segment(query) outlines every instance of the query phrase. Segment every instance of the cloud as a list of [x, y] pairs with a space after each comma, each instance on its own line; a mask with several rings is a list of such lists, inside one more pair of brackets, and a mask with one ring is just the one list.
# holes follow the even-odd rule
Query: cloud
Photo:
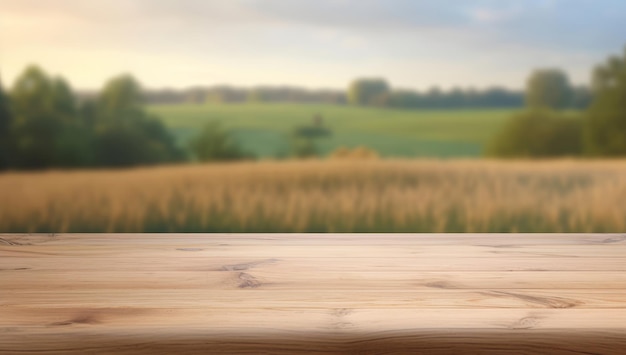
[[506, 9], [485, 8], [481, 7], [470, 10], [470, 17], [476, 22], [482, 24], [496, 24], [505, 22], [514, 18], [519, 15], [522, 11], [521, 7], [517, 7]]
[[469, 13], [475, 22], [476, 26], [467, 29], [477, 32], [481, 31], [496, 39], [501, 43], [512, 42], [535, 48], [552, 48], [559, 51], [579, 51], [608, 50], [614, 49], [622, 45], [624, 40], [623, 31], [616, 31], [619, 25], [626, 20], [626, 3], [616, 0], [605, 0], [601, 2], [592, 0], [532, 0], [520, 1], [512, 0], [505, 3], [488, 0], [476, 5]]
[[[300, 75], [316, 82], [336, 83], [354, 75], [384, 74], [406, 83], [423, 77], [433, 81], [439, 69], [457, 75], [440, 76], [451, 82], [477, 81], [490, 82], [518, 80], [527, 70], [542, 63], [572, 68], [582, 78], [586, 67], [620, 49], [624, 43], [623, 23], [626, 19], [626, 3], [621, 0], [318, 0], [106, 0], [0, 0], [0, 61], [4, 73], [14, 74], [29, 62], [53, 63], [58, 70], [80, 78], [79, 84], [95, 86], [95, 70], [102, 70], [104, 76], [127, 65], [127, 70], [141, 72], [152, 78], [173, 78], [181, 83], [194, 79], [193, 68], [203, 80], [219, 80], [230, 77], [243, 78], [243, 74], [261, 79], [290, 80]], [[180, 72], [180, 79], [167, 73], [156, 75], [160, 71]], [[164, 64], [176, 59], [176, 68]]]
[[620, 0], [452, 0], [327, 0], [305, 1], [283, 0], [133, 0], [112, 0], [96, 2], [81, 0], [0, 0], [0, 10], [7, 21], [15, 23], [16, 18], [30, 18], [32, 22], [41, 21], [45, 23], [66, 22], [74, 24], [75, 28], [100, 26], [100, 31], [113, 30], [118, 26], [129, 32], [152, 31], [156, 33], [164, 32], [197, 31], [206, 32], [238, 27], [258, 28], [285, 27], [329, 28], [367, 34], [378, 32], [386, 33], [432, 31], [465, 33], [472, 32], [478, 37], [498, 39], [502, 42], [513, 41], [530, 45], [554, 45], [559, 47], [584, 49], [588, 47], [610, 46], [625, 39], [620, 29], [626, 18], [626, 3]]

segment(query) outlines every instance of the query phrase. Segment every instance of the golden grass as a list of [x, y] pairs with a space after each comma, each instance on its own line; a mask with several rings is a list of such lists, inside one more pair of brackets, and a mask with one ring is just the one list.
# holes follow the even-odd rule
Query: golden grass
[[351, 150], [343, 146], [341, 146], [332, 152], [329, 157], [332, 159], [379, 159], [380, 157], [378, 153], [374, 150], [370, 148], [364, 146], [360, 146], [355, 148]]
[[331, 160], [321, 161], [266, 162], [147, 168], [119, 171], [91, 171], [28, 173], [7, 173], [0, 175], [0, 232], [582, 232], [622, 232], [626, 225], [626, 161], [553, 161], [531, 162], [394, 160]]

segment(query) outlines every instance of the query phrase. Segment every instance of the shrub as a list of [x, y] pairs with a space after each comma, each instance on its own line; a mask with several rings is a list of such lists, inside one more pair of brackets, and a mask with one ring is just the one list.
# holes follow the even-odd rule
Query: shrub
[[626, 156], [626, 50], [623, 56], [612, 56], [603, 64], [596, 67], [593, 74], [594, 100], [587, 113], [585, 123], [585, 135], [586, 151], [589, 155], [596, 156], [622, 157]]
[[250, 159], [254, 159], [254, 156], [242, 150], [242, 149], [233, 138], [230, 133], [222, 129], [218, 123], [211, 122], [207, 124], [199, 135], [190, 141], [189, 147], [197, 159], [202, 162], [213, 161], [226, 161]]
[[511, 158], [530, 158], [576, 156], [582, 155], [582, 119], [557, 113], [549, 110], [534, 110], [519, 114], [510, 119], [504, 127], [488, 146], [486, 153], [489, 156]]

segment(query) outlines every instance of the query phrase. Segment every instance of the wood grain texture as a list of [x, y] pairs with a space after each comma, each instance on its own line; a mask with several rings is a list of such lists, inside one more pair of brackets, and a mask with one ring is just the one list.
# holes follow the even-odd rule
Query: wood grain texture
[[626, 235], [502, 234], [357, 235], [225, 234], [100, 234], [0, 235], [0, 354], [176, 354], [280, 353], [395, 354], [624, 354], [626, 350]]

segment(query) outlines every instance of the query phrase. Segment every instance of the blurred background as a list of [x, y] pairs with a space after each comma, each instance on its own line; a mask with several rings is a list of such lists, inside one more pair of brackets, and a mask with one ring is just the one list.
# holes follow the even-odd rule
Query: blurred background
[[108, 0], [0, 0], [0, 232], [589, 232], [621, 232], [626, 226], [626, 39], [622, 26], [626, 18], [626, 3], [616, 0], [465, 0], [321, 0], [313, 2], [281, 0]]

